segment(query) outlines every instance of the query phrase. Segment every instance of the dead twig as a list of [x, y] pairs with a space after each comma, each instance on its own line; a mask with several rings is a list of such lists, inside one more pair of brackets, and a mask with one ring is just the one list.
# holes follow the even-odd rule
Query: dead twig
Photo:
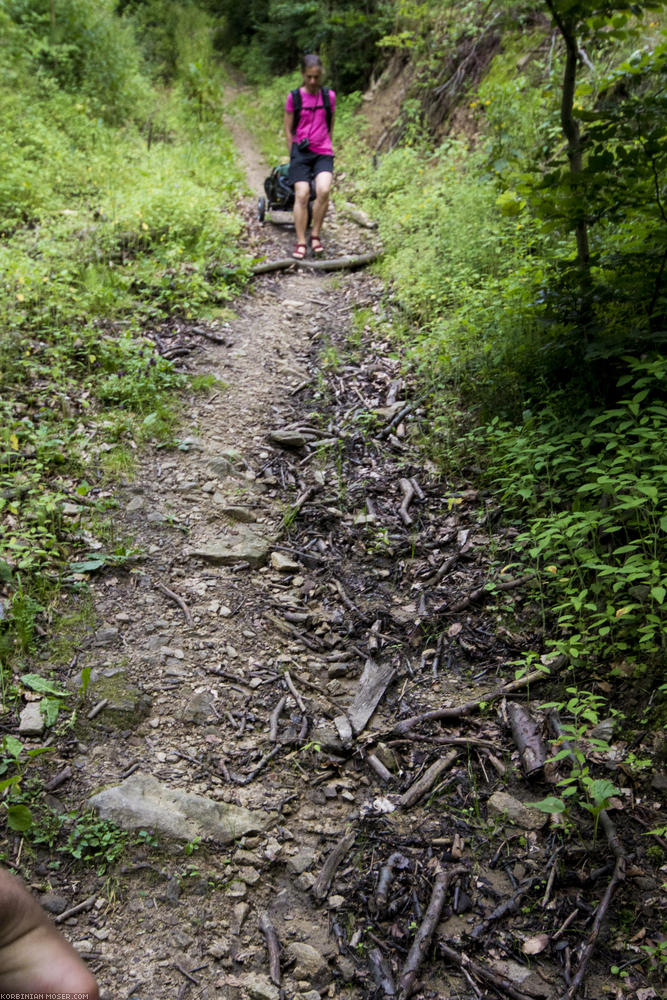
[[375, 903], [378, 916], [382, 917], [386, 911], [389, 895], [389, 891], [394, 878], [394, 867], [407, 867], [409, 863], [408, 859], [399, 852], [394, 852], [388, 859], [385, 865], [381, 868], [375, 896]]
[[402, 478], [399, 481], [399, 487], [403, 496], [403, 499], [399, 509], [399, 514], [404, 524], [409, 527], [413, 522], [413, 519], [408, 512], [408, 508], [416, 494], [414, 487], [408, 479]]
[[524, 773], [528, 778], [543, 770], [547, 757], [546, 749], [540, 735], [537, 723], [526, 709], [521, 705], [515, 702], [508, 702], [507, 707], [507, 713], [511, 726], [512, 736], [518, 748]]
[[[451, 606], [446, 601], [434, 609], [434, 614], [452, 613], [458, 613], [466, 609], [479, 600], [488, 598], [497, 592], [506, 592], [517, 588], [534, 579], [534, 571], [517, 578], [501, 582], [489, 581], [474, 590], [466, 597]], [[493, 582], [493, 588], [489, 589], [489, 582]]]
[[337, 870], [343, 859], [348, 852], [353, 846], [356, 839], [356, 832], [350, 832], [332, 849], [327, 858], [311, 889], [314, 896], [317, 900], [322, 900], [326, 895]]
[[440, 759], [430, 766], [418, 780], [413, 783], [410, 787], [398, 800], [398, 805], [403, 808], [407, 808], [413, 805], [434, 786], [441, 774], [448, 770], [457, 758], [457, 751], [453, 750], [445, 757]]
[[280, 964], [280, 945], [276, 931], [266, 911], [260, 911], [258, 921], [259, 927], [265, 937], [267, 945], [269, 960], [269, 974], [272, 981], [279, 988], [281, 979]]
[[175, 603], [182, 611], [188, 626], [193, 627], [194, 623], [189, 609], [182, 597], [167, 587], [160, 581], [155, 581], [155, 587]]
[[285, 671], [283, 676], [286, 684], [298, 707], [304, 715], [307, 711], [305, 703], [296, 688], [293, 682], [289, 671]]
[[540, 682], [550, 676], [549, 672], [544, 670], [536, 670], [516, 680], [501, 686], [494, 691], [486, 693], [477, 699], [458, 706], [438, 709], [405, 719], [395, 725], [390, 731], [389, 735], [402, 735], [420, 723], [424, 722], [448, 719], [459, 719], [473, 713], [479, 709], [481, 703], [487, 704], [497, 700], [512, 692], [531, 684]]
[[60, 923], [72, 916], [90, 909], [94, 906], [97, 896], [92, 896], [80, 903], [67, 909], [53, 918], [54, 923]]
[[466, 955], [458, 952], [440, 940], [438, 947], [441, 955], [461, 970], [465, 969], [474, 976], [490, 984], [514, 1000], [532, 1000], [529, 996], [516, 989], [508, 979], [486, 966], [471, 959]]
[[277, 740], [277, 732], [279, 719], [285, 705], [287, 699], [284, 695], [279, 701], [270, 716], [270, 727], [269, 738], [274, 744]]
[[466, 874], [466, 870], [462, 865], [447, 871], [442, 871], [436, 876], [430, 900], [423, 921], [417, 931], [399, 978], [399, 1000], [407, 1000], [413, 991], [417, 975], [430, 944], [431, 938], [440, 919], [446, 896], [450, 883], [456, 878]]

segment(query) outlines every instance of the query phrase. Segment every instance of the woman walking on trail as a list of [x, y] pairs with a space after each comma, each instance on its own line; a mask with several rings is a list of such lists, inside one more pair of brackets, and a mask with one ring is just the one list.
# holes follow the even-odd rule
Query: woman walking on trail
[[290, 157], [289, 180], [295, 186], [294, 219], [296, 242], [292, 256], [298, 260], [304, 260], [307, 251], [306, 236], [311, 179], [315, 182], [316, 197], [312, 207], [311, 248], [315, 256], [323, 255], [324, 250], [320, 238], [321, 227], [329, 205], [329, 193], [333, 177], [333, 153], [332, 140], [336, 96], [334, 91], [322, 86], [323, 68], [319, 55], [309, 54], [302, 58], [303, 86], [290, 92], [286, 100], [284, 120], [285, 136]]

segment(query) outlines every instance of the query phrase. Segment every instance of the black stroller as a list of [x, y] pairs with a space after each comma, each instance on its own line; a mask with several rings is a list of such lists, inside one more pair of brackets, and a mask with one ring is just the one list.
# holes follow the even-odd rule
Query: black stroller
[[[273, 210], [278, 211], [291, 212], [294, 205], [294, 189], [288, 178], [289, 164], [283, 163], [273, 168], [270, 175], [264, 181], [265, 196], [259, 198], [257, 207], [258, 219], [262, 224], [265, 220], [267, 211]], [[311, 222], [312, 210], [312, 203], [316, 196], [314, 181], [311, 181], [310, 197], [308, 207], [308, 226]]]

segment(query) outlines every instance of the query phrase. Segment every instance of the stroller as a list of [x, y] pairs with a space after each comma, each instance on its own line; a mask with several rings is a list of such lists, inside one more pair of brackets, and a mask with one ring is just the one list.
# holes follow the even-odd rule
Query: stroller
[[[257, 207], [258, 219], [261, 224], [265, 221], [267, 211], [273, 210], [278, 211], [291, 212], [294, 205], [294, 189], [288, 178], [289, 164], [283, 163], [273, 168], [270, 175], [264, 181], [265, 196], [259, 198]], [[310, 196], [308, 206], [308, 225], [311, 225], [312, 203], [316, 196], [314, 181], [311, 181]]]

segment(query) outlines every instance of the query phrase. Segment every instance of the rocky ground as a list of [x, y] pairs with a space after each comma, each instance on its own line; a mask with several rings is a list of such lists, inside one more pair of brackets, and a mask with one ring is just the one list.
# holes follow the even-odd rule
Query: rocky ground
[[[118, 490], [115, 534], [132, 540], [142, 554], [133, 563], [90, 576], [96, 621], [61, 679], [74, 689], [89, 666], [92, 678], [76, 729], [57, 740], [42, 770], [53, 808], [83, 814], [90, 804], [132, 834], [117, 862], [107, 865], [91, 831], [79, 840], [100, 862], [85, 866], [38, 851], [26, 870], [34, 888], [98, 975], [104, 997], [149, 1000], [176, 997], [268, 1000], [385, 997], [564, 997], [591, 940], [588, 995], [659, 996], [658, 980], [640, 947], [658, 944], [664, 842], [642, 834], [664, 822], [664, 780], [656, 774], [651, 785], [612, 773], [619, 789], [611, 836], [593, 838], [590, 817], [580, 816], [581, 837], [568, 837], [528, 804], [552, 792], [541, 766], [529, 780], [530, 753], [511, 726], [542, 678], [514, 680], [513, 660], [539, 640], [531, 581], [500, 571], [513, 537], [496, 510], [469, 482], [446, 482], [418, 448], [424, 405], [378, 330], [384, 308], [379, 280], [365, 271], [325, 275], [295, 270], [258, 277], [230, 323], [173, 330], [166, 349], [179, 351], [187, 371], [217, 376], [216, 389], [188, 400], [178, 449], [147, 451], [135, 479]], [[294, 240], [290, 229], [254, 221], [254, 200], [265, 174], [247, 136], [236, 129], [252, 192], [245, 205], [250, 253], [284, 258]], [[325, 232], [328, 257], [373, 249], [375, 234], [345, 220], [334, 211]], [[596, 909], [611, 882], [618, 892], [596, 940]], [[611, 774], [614, 751], [590, 758]], [[6, 844], [9, 861], [23, 849], [18, 836]]]

